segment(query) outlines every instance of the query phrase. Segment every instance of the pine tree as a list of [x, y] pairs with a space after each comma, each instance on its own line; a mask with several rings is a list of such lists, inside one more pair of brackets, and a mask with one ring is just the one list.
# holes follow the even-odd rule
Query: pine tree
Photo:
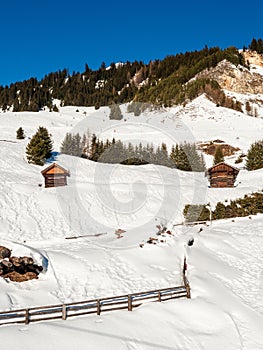
[[83, 135], [82, 140], [81, 147], [82, 145], [82, 156], [87, 157], [87, 159], [90, 155], [91, 151], [91, 143], [92, 135], [89, 129], [88, 129], [86, 134]]
[[254, 38], [253, 38], [250, 45], [249, 46], [250, 50], [255, 51], [257, 51], [257, 40]]
[[203, 154], [201, 154], [200, 159], [200, 170], [197, 171], [205, 171], [206, 167], [206, 164]]
[[252, 144], [249, 149], [247, 154], [246, 167], [249, 170], [254, 170], [258, 169], [263, 168], [263, 139]]
[[176, 164], [177, 168], [180, 170], [186, 171], [190, 171], [192, 170], [191, 167], [190, 162], [188, 158], [187, 146], [182, 144], [179, 145], [178, 154], [178, 161]]
[[73, 146], [72, 155], [80, 157], [82, 153], [81, 138], [78, 132], [77, 134], [73, 136]]
[[50, 157], [53, 149], [53, 142], [51, 138], [52, 136], [45, 127], [39, 127], [38, 132], [39, 132], [44, 143], [45, 151], [45, 157], [46, 159]]
[[201, 172], [205, 170], [205, 163], [204, 158], [202, 154], [200, 155], [197, 150], [195, 144], [186, 143], [184, 144], [179, 144], [181, 145], [176, 144], [175, 147], [173, 144], [170, 156], [171, 162], [175, 166], [180, 170], [187, 171], [192, 171]]
[[71, 155], [72, 153], [72, 135], [71, 133], [67, 133], [63, 141], [62, 142], [61, 147], [60, 149], [61, 153]]
[[206, 205], [200, 204], [186, 204], [184, 210], [182, 211], [187, 223], [188, 222], [205, 221], [209, 220], [210, 216], [210, 211], [207, 207]]
[[97, 137], [94, 133], [92, 136], [90, 148], [89, 157], [90, 160], [94, 160], [96, 158], [97, 148]]
[[59, 112], [59, 110], [56, 104], [53, 106], [53, 111], [55, 112]]
[[52, 149], [52, 145], [53, 143], [51, 139], [51, 135], [48, 133], [47, 129], [43, 127], [39, 127], [38, 131], [34, 134], [32, 138], [26, 148], [26, 154], [28, 162], [31, 163], [38, 165], [44, 165], [46, 159], [48, 159], [51, 155]]
[[173, 144], [171, 152], [170, 157], [175, 166], [177, 167], [177, 166], [179, 159], [179, 147], [177, 143], [175, 146]]
[[223, 203], [219, 202], [216, 205], [216, 207], [214, 211], [213, 212], [213, 219], [221, 219], [227, 217], [225, 216], [226, 214], [226, 207]]
[[106, 65], [104, 61], [101, 63], [100, 69], [103, 70], [107, 69], [106, 68]]
[[258, 39], [258, 53], [261, 54], [263, 53], [263, 41], [260, 37], [260, 39]]
[[217, 147], [215, 151], [213, 164], [215, 165], [224, 161], [224, 157], [222, 151], [220, 147]]
[[161, 146], [162, 147], [158, 146], [156, 152], [156, 164], [166, 166], [171, 166], [171, 162], [170, 162], [168, 154], [167, 147], [165, 143], [162, 143]]
[[16, 96], [13, 102], [13, 112], [17, 112], [20, 111], [20, 107], [18, 98], [16, 97], [18, 96]]
[[250, 115], [251, 115], [251, 111], [252, 109], [250, 104], [249, 101], [246, 101], [245, 107], [246, 109], [247, 114]]
[[187, 160], [185, 160], [185, 162], [186, 166], [184, 170], [191, 171], [196, 171], [197, 165], [198, 167], [199, 156], [197, 152], [194, 144], [186, 143], [183, 146], [183, 150], [185, 154]]
[[20, 128], [16, 131], [16, 138], [19, 139], [24, 139], [25, 137], [24, 131], [22, 127], [18, 127]]
[[109, 118], [112, 120], [120, 120], [122, 119], [122, 115], [121, 110], [119, 106], [120, 105], [114, 104], [113, 104], [109, 106], [110, 108], [110, 113]]

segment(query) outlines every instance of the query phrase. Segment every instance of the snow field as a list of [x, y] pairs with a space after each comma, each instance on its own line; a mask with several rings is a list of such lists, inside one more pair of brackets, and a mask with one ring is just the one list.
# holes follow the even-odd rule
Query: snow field
[[[246, 152], [252, 142], [262, 137], [263, 119], [250, 117], [238, 112], [215, 106], [202, 96], [183, 108], [179, 107], [164, 111], [146, 112], [137, 118], [125, 112], [126, 106], [121, 106], [126, 120], [118, 123], [109, 120], [107, 107], [96, 111], [92, 108], [62, 107], [59, 113], [50, 112], [30, 113], [0, 113], [0, 232], [1, 244], [11, 245], [20, 254], [30, 254], [36, 259], [43, 259], [47, 269], [38, 279], [19, 284], [0, 279], [1, 296], [0, 309], [11, 309], [89, 299], [171, 286], [181, 284], [181, 268], [184, 255], [187, 254], [189, 278], [192, 294], [192, 300], [179, 300], [163, 303], [149, 303], [132, 312], [123, 311], [76, 319], [32, 324], [0, 327], [1, 345], [5, 350], [10, 344], [10, 337], [12, 333], [12, 349], [69, 349], [73, 348], [104, 349], [106, 343], [108, 349], [146, 350], [151, 349], [230, 349], [259, 350], [263, 348], [263, 340], [261, 327], [263, 319], [263, 253], [262, 249], [263, 225], [263, 216], [213, 222], [211, 226], [191, 227], [173, 226], [183, 221], [182, 210], [186, 203], [211, 203], [212, 207], [218, 202], [241, 197], [245, 194], [263, 189], [263, 170], [251, 172], [242, 169], [238, 176], [237, 187], [230, 189], [209, 189], [204, 174], [188, 173], [162, 167], [148, 165], [139, 167], [98, 164], [86, 160], [58, 154], [56, 161], [72, 172], [67, 187], [45, 190], [41, 173], [42, 167], [27, 164], [25, 157], [25, 148], [29, 139], [19, 141], [15, 139], [16, 130], [22, 125], [28, 138], [41, 126], [46, 126], [54, 138], [54, 150], [58, 151], [66, 132], [85, 131], [89, 128], [91, 132], [99, 133], [103, 138], [118, 138], [133, 142], [140, 139], [157, 144], [164, 141], [169, 145], [182, 141], [207, 141], [219, 138]], [[166, 225], [173, 235], [163, 237], [164, 243], [146, 244], [149, 237], [157, 237], [157, 225]], [[119, 228], [126, 230], [121, 239], [117, 239], [114, 231]], [[194, 237], [194, 245], [188, 248], [187, 241]], [[206, 156], [207, 167], [211, 165], [212, 157]], [[67, 240], [66, 237], [76, 237], [82, 235], [86, 237]], [[226, 161], [234, 164], [234, 156]]]

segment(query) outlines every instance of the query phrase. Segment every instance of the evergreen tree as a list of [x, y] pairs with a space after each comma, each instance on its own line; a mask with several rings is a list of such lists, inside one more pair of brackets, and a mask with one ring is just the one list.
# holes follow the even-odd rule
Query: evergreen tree
[[51, 139], [51, 135], [48, 133], [47, 129], [43, 127], [39, 127], [38, 130], [33, 136], [26, 148], [26, 154], [28, 162], [31, 163], [38, 165], [44, 165], [46, 159], [48, 159], [51, 155], [52, 149], [52, 145], [53, 143]]
[[117, 141], [113, 138], [111, 142], [107, 139], [105, 142], [100, 140], [94, 133], [91, 138], [89, 131], [87, 135], [83, 135], [82, 141], [79, 134], [72, 136], [70, 133], [66, 134], [61, 146], [61, 152], [66, 154], [84, 157], [97, 162], [131, 165], [153, 164], [171, 167], [177, 166], [178, 170], [191, 171], [205, 171], [205, 165], [203, 156], [198, 154], [195, 144], [191, 144], [177, 145], [172, 147], [171, 156], [168, 155], [167, 147], [165, 143], [163, 143], [154, 150], [153, 144], [148, 144], [144, 147], [141, 142], [137, 145], [133, 146], [130, 142], [128, 146], [119, 140]]
[[89, 154], [90, 153], [89, 159], [91, 160], [95, 160], [97, 155], [97, 137], [94, 133], [92, 136], [90, 150]]
[[111, 104], [113, 105], [110, 105], [110, 113], [109, 118], [113, 120], [120, 120], [122, 119], [122, 115], [121, 110], [119, 106], [120, 105], [115, 104]]
[[180, 170], [187, 171], [191, 171], [190, 158], [188, 160], [188, 156], [187, 153], [189, 153], [185, 151], [187, 147], [186, 145], [181, 144], [179, 145], [178, 154], [178, 160], [176, 164], [177, 168]]
[[101, 63], [100, 69], [103, 70], [107, 69], [106, 68], [106, 65], [104, 61]]
[[226, 217], [226, 207], [223, 203], [219, 202], [216, 205], [216, 207], [214, 211], [213, 212], [213, 216], [212, 214], [213, 219], [221, 219]]
[[52, 136], [45, 127], [40, 127], [39, 126], [38, 131], [40, 134], [42, 141], [43, 139], [45, 150], [45, 157], [46, 159], [50, 157], [52, 152], [53, 146], [53, 142], [51, 138]]
[[263, 53], [263, 41], [260, 37], [260, 39], [258, 39], [258, 53], [261, 54]]
[[76, 135], [72, 135], [71, 133], [67, 133], [61, 145], [61, 149], [60, 147], [61, 153], [62, 153], [74, 156], [78, 156], [79, 157], [81, 156], [83, 152], [83, 148], [82, 144], [81, 137], [78, 132]]
[[61, 147], [60, 149], [61, 153], [71, 155], [72, 149], [72, 135], [71, 133], [67, 133], [63, 141], [62, 142]]
[[250, 45], [249, 46], [250, 50], [258, 52], [260, 54], [262, 54], [263, 52], [263, 40], [261, 38], [257, 40], [254, 38], [253, 38]]
[[197, 151], [196, 146], [193, 142], [193, 144], [189, 143], [187, 143], [183, 145], [183, 150], [185, 154], [186, 159], [185, 160], [185, 169], [182, 170], [193, 171], [201, 172], [205, 170], [205, 165], [204, 161], [203, 156], [199, 155]]
[[204, 157], [202, 153], [201, 154], [200, 156], [199, 169], [195, 171], [201, 171], [199, 172], [205, 171], [206, 167], [206, 165]]
[[13, 102], [13, 112], [17, 112], [20, 111], [20, 107], [18, 98], [16, 97], [18, 96], [16, 96]]
[[78, 132], [75, 136], [74, 134], [73, 141], [73, 146], [72, 155], [80, 157], [82, 153], [81, 138]]
[[215, 151], [213, 163], [215, 165], [224, 161], [224, 157], [222, 151], [220, 147], [217, 147]]
[[174, 146], [173, 144], [171, 152], [170, 157], [175, 166], [177, 167], [178, 162], [179, 158], [179, 145], [177, 144]]
[[186, 222], [207, 221], [209, 220], [210, 216], [210, 211], [207, 207], [207, 206], [200, 204], [187, 204], [184, 209], [183, 212], [183, 214], [186, 220]]
[[183, 144], [172, 146], [171, 155], [170, 153], [170, 158], [172, 162], [177, 168], [177, 169], [185, 171], [194, 171], [201, 172], [205, 170], [205, 164], [203, 155], [198, 153], [195, 144], [186, 143], [184, 144]]
[[162, 147], [158, 146], [155, 154], [155, 164], [166, 166], [171, 166], [172, 163], [169, 158], [166, 144], [164, 143], [162, 143], [161, 146]]
[[82, 150], [86, 147], [87, 147], [87, 143], [88, 141], [87, 136], [85, 133], [82, 138], [81, 144]]
[[59, 112], [59, 110], [56, 104], [53, 106], [53, 111], [55, 112]]
[[263, 139], [252, 144], [249, 149], [247, 154], [246, 167], [249, 170], [254, 170], [258, 169], [263, 168]]
[[96, 104], [94, 106], [96, 111], [97, 110], [100, 108], [100, 103], [98, 101], [94, 103]]
[[82, 156], [87, 157], [91, 156], [90, 155], [91, 149], [91, 144], [92, 134], [91, 134], [89, 129], [88, 129], [86, 134], [83, 135], [81, 144], [82, 150]]
[[253, 38], [249, 46], [250, 50], [255, 51], [257, 50], [257, 40], [254, 38]]
[[24, 131], [22, 127], [18, 127], [20, 128], [16, 131], [16, 138], [19, 139], [24, 139], [25, 137]]

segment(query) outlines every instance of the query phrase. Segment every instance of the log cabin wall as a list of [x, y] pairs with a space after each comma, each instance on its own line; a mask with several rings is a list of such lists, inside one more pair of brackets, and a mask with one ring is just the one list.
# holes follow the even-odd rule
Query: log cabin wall
[[220, 163], [216, 165], [207, 170], [208, 178], [211, 187], [221, 188], [228, 187], [234, 187], [234, 186], [239, 170], [235, 168], [224, 163]]
[[66, 186], [67, 184], [67, 179], [65, 175], [55, 174], [57, 175], [45, 175], [45, 187], [51, 187]]
[[41, 172], [45, 179], [45, 186], [46, 188], [53, 187], [66, 186], [67, 184], [67, 176], [70, 176], [70, 174], [67, 170], [60, 166], [54, 163], [49, 166], [49, 167], [45, 169]]

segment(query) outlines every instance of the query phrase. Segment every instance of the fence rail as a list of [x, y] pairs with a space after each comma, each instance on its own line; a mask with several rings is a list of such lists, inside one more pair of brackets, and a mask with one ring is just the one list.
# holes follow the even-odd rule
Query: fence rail
[[181, 298], [185, 297], [190, 298], [190, 288], [187, 281], [187, 284], [170, 288], [141, 292], [125, 295], [104, 298], [63, 304], [27, 308], [7, 311], [0, 311], [0, 325], [9, 324], [15, 324], [19, 323], [28, 324], [32, 322], [60, 319], [65, 320], [70, 317], [74, 317], [92, 314], [100, 315], [103, 312], [126, 309], [130, 311], [144, 303], [150, 301], [158, 301], [160, 302], [172, 299]]

